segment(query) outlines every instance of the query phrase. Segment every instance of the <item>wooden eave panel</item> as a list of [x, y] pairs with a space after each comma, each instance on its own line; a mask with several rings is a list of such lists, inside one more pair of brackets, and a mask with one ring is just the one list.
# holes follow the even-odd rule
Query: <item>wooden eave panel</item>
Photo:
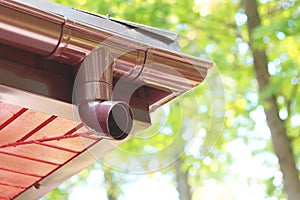
[[36, 111], [2, 102], [0, 102], [0, 165], [0, 199], [13, 199], [21, 193], [39, 182], [49, 175], [65, 165], [66, 163], [75, 158], [92, 145], [101, 139], [91, 135], [81, 123]]

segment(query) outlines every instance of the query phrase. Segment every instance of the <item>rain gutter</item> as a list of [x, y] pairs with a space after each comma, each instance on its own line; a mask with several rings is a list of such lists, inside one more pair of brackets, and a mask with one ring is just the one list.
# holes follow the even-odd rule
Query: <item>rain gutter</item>
[[112, 55], [116, 60], [116, 64], [113, 72], [114, 76], [124, 77], [125, 76], [129, 79], [138, 81], [144, 84], [153, 86], [159, 89], [170, 90], [178, 93], [182, 93], [196, 86], [204, 80], [208, 69], [212, 66], [211, 62], [179, 53], [176, 41], [176, 35], [169, 32], [142, 26], [134, 26], [134, 23], [118, 22], [69, 8], [56, 4], [44, 1], [21, 0], [23, 1], [0, 0], [0, 25], [2, 28], [0, 36], [1, 43], [34, 53], [50, 59], [68, 64], [75, 65], [81, 62], [91, 51], [97, 47], [101, 47], [108, 48]]

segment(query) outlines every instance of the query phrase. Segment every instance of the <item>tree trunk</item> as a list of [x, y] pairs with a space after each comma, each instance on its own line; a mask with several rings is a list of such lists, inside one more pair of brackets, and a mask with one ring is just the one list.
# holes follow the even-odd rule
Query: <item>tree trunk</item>
[[176, 173], [177, 186], [177, 190], [179, 193], [180, 200], [191, 200], [192, 198], [191, 192], [191, 188], [188, 182], [188, 170], [183, 171], [182, 167], [183, 165], [184, 160], [180, 157], [179, 157], [174, 164], [175, 169]]
[[105, 181], [105, 186], [108, 200], [117, 200], [121, 193], [120, 187], [121, 189], [121, 183], [119, 181], [115, 180], [116, 178], [114, 176], [114, 172], [110, 169], [108, 167], [102, 166], [102, 169], [104, 173]]
[[[279, 111], [278, 106], [276, 102], [276, 97], [277, 96], [273, 95], [262, 100], [264, 101], [264, 107], [268, 125], [271, 131], [273, 146], [275, 153], [278, 157], [281, 170], [283, 174], [284, 183], [284, 187], [287, 194], [289, 200], [300, 200], [300, 186], [298, 170], [296, 168], [294, 156], [291, 147], [290, 141], [287, 135], [286, 131], [286, 127], [283, 122], [279, 117]], [[257, 4], [256, 0], [243, 0], [243, 4], [246, 14], [248, 18], [248, 32], [250, 40], [249, 42], [250, 46], [253, 56], [254, 62], [254, 66], [259, 86], [260, 92], [264, 91], [270, 82], [270, 76], [268, 72], [268, 61], [265, 50], [258, 50], [253, 47], [251, 37], [253, 32], [256, 27], [260, 25], [260, 18], [258, 13]]]

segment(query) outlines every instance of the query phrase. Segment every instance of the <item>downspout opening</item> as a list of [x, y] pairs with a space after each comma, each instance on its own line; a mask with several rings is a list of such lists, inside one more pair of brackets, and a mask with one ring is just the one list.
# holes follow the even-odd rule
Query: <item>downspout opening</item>
[[106, 101], [102, 102], [98, 101], [92, 101], [90, 102], [84, 102], [78, 105], [78, 109], [80, 117], [83, 123], [89, 130], [97, 135], [117, 140], [121, 140], [126, 138], [130, 134], [133, 124], [133, 114], [131, 109], [128, 104], [124, 102], [116, 101]]

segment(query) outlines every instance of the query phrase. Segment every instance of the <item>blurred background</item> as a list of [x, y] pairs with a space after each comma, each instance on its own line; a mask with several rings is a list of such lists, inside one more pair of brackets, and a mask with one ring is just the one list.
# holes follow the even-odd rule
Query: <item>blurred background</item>
[[106, 199], [110, 200], [139, 199], [197, 200], [260, 199], [274, 200], [285, 199], [299, 199], [300, 139], [299, 71], [300, 57], [300, 1], [292, 0], [209, 0], [113, 0], [52, 0], [58, 3], [91, 12], [105, 15], [176, 32], [180, 35], [179, 43], [183, 53], [211, 60], [216, 64], [210, 71], [207, 79], [197, 88], [158, 110], [152, 114], [153, 126], [138, 136], [127, 142], [116, 150], [58, 187], [44, 197], [43, 200], [64, 199], [74, 200], [81, 199]]

